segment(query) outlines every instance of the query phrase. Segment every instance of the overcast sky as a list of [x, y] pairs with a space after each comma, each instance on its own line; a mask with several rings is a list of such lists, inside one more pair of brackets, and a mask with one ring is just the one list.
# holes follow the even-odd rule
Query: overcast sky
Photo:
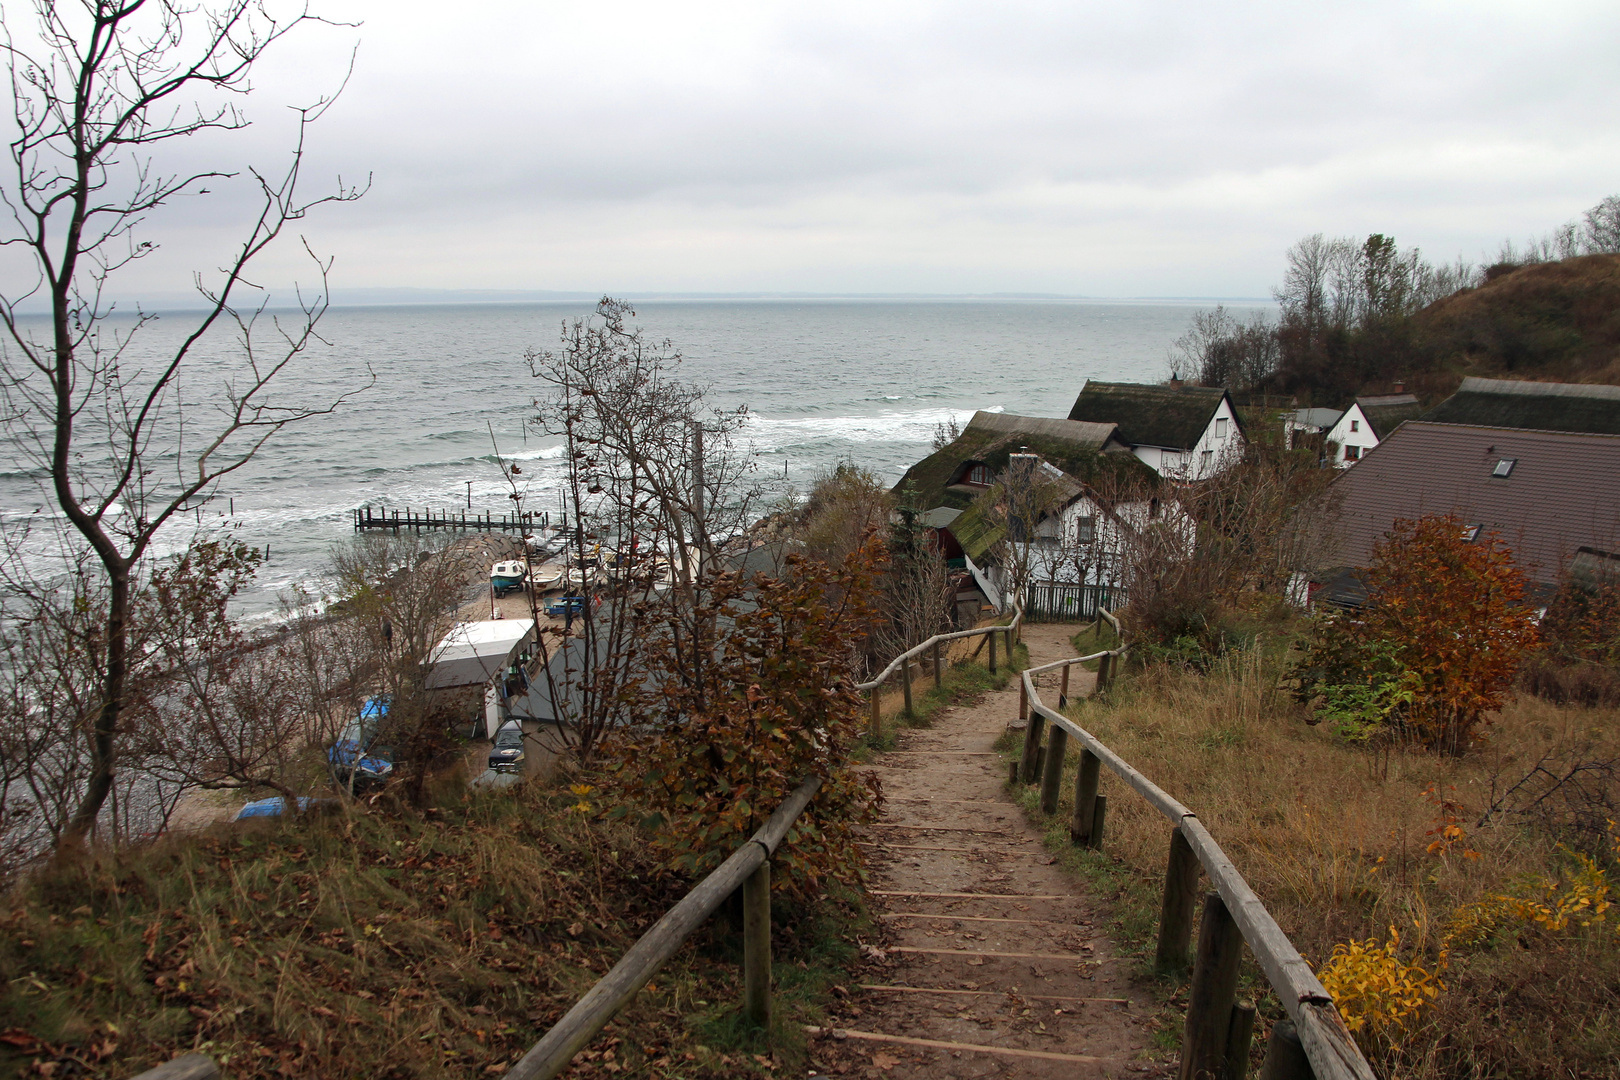
[[[315, 0], [322, 12], [363, 26], [310, 28], [265, 58], [247, 105], [257, 125], [248, 133], [183, 148], [197, 160], [273, 162], [288, 133], [282, 107], [337, 84], [356, 43], [354, 72], [341, 103], [312, 134], [309, 181], [374, 176], [362, 203], [318, 211], [303, 227], [315, 249], [335, 257], [338, 287], [725, 292], [1037, 292], [1107, 296], [1263, 296], [1280, 276], [1283, 250], [1300, 235], [1388, 233], [1434, 258], [1482, 258], [1504, 238], [1543, 233], [1620, 189], [1620, 3], [1043, 3], [851, 2], [639, 3]], [[191, 268], [217, 262], [240, 206], [226, 186], [151, 224], [165, 251], [133, 275], [148, 290], [183, 289]], [[299, 276], [290, 247], [259, 272], [266, 282]]]

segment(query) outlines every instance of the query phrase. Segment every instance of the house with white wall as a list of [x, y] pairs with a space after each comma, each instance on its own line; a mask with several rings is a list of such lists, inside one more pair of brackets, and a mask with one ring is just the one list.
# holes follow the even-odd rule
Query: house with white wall
[[1117, 436], [1138, 459], [1165, 478], [1186, 481], [1204, 480], [1223, 470], [1241, 455], [1244, 441], [1242, 428], [1229, 394], [1222, 388], [1189, 386], [1174, 382], [1167, 385], [1108, 383], [1091, 380], [1084, 384], [1069, 414], [1069, 421], [1115, 425]]
[[1424, 412], [1416, 397], [1408, 393], [1358, 397], [1327, 432], [1326, 441], [1332, 445], [1332, 464], [1343, 469], [1356, 463], [1404, 421], [1416, 419]]

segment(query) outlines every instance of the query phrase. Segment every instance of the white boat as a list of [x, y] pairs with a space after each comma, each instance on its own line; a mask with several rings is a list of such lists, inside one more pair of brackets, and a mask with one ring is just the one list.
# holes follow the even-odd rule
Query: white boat
[[533, 568], [530, 572], [529, 580], [533, 589], [537, 592], [546, 592], [560, 587], [564, 574], [564, 569], [562, 565], [555, 563], [549, 563]]
[[497, 597], [509, 592], [524, 589], [528, 574], [526, 562], [519, 560], [507, 560], [494, 563], [491, 569], [490, 578], [491, 587]]

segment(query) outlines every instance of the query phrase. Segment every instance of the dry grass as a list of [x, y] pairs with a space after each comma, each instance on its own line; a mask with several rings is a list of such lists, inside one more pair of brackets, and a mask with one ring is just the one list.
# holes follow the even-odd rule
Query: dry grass
[[[1557, 706], [1529, 697], [1511, 703], [1492, 727], [1490, 744], [1459, 759], [1400, 749], [1377, 751], [1351, 746], [1304, 722], [1305, 715], [1277, 685], [1283, 661], [1250, 649], [1221, 660], [1207, 676], [1162, 665], [1135, 673], [1120, 684], [1112, 702], [1076, 702], [1075, 719], [1197, 813], [1239, 867], [1308, 961], [1321, 968], [1339, 943], [1401, 933], [1402, 955], [1436, 965], [1453, 912], [1490, 894], [1525, 892], [1527, 879], [1567, 876], [1574, 861], [1542, 820], [1476, 826], [1497, 792], [1542, 760], [1614, 758], [1620, 751], [1620, 711]], [[1506, 926], [1480, 947], [1451, 948], [1442, 977], [1448, 988], [1411, 1029], [1369, 1046], [1382, 1073], [1416, 1078], [1620, 1076], [1620, 949], [1615, 908], [1600, 925], [1552, 934], [1538, 927]], [[1105, 856], [1076, 855], [1065, 860], [1116, 887], [1121, 930], [1145, 949], [1154, 930], [1168, 824], [1105, 769], [1102, 791], [1110, 797]], [[1462, 839], [1429, 851], [1448, 821], [1463, 827]], [[1065, 843], [1066, 805], [1049, 828], [1052, 843]], [[1441, 795], [1457, 805], [1447, 813], [1436, 802]], [[1251, 989], [1262, 997], [1264, 988], [1250, 971]], [[1078, 750], [1070, 752], [1068, 793]]]
[[[428, 814], [363, 807], [227, 827], [36, 875], [5, 897], [0, 920], [0, 1074], [123, 1077], [194, 1047], [215, 1056], [230, 1077], [462, 1077], [499, 1074], [584, 993], [687, 888], [658, 872], [646, 845], [629, 827], [574, 811], [579, 795], [531, 781], [505, 792], [446, 793]], [[831, 902], [813, 912], [777, 910], [778, 1022], [770, 1045], [739, 1021], [740, 935], [723, 917], [712, 920], [577, 1062], [571, 1076], [733, 1077], [805, 1067], [801, 1024], [820, 1019], [818, 1004], [855, 955], [848, 906]]]

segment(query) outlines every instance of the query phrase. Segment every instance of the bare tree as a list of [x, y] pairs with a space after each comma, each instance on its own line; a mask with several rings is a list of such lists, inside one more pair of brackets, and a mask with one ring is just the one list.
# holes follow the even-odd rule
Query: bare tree
[[624, 302], [603, 298], [594, 317], [564, 324], [560, 349], [528, 353], [531, 373], [549, 385], [549, 396], [536, 402], [536, 424], [543, 433], [564, 438], [566, 471], [563, 495], [571, 521], [569, 562], [585, 606], [567, 627], [542, 634], [543, 677], [558, 729], [577, 755], [586, 759], [603, 736], [628, 721], [647, 699], [642, 685], [652, 650], [666, 650], [672, 658], [657, 665], [661, 671], [703, 687], [721, 630], [703, 593], [751, 543], [748, 530], [768, 493], [754, 469], [753, 455], [739, 442], [747, 411], [709, 408], [705, 388], [676, 378], [680, 358], [667, 341], [650, 341], [628, 322], [636, 313]]
[[[83, 747], [85, 771], [58, 846], [77, 848], [92, 829], [112, 791], [132, 700], [132, 625], [143, 565], [161, 531], [209, 499], [221, 478], [245, 465], [270, 437], [287, 425], [336, 409], [343, 399], [307, 402], [271, 394], [279, 378], [313, 343], [325, 307], [327, 262], [313, 261], [319, 288], [304, 295], [293, 318], [266, 317], [262, 292], [246, 310], [238, 305], [255, 291], [244, 275], [257, 256], [316, 205], [358, 198], [362, 190], [341, 183], [327, 195], [307, 199], [299, 192], [306, 131], [332, 103], [327, 96], [300, 110], [289, 163], [278, 172], [246, 175], [258, 201], [241, 241], [214, 275], [194, 278], [204, 307], [176, 345], [155, 362], [135, 363], [133, 345], [152, 317], [140, 312], [122, 332], [108, 325], [113, 275], [157, 250], [139, 231], [148, 215], [182, 196], [201, 195], [234, 177], [218, 170], [168, 172], [153, 154], [175, 140], [248, 126], [235, 100], [250, 90], [249, 73], [270, 47], [312, 17], [303, 9], [279, 21], [257, 0], [226, 0], [211, 7], [160, 0], [34, 0], [34, 29], [26, 44], [5, 24], [15, 129], [9, 177], [0, 190], [11, 216], [0, 242], [14, 256], [10, 271], [30, 283], [0, 297], [6, 348], [0, 359], [0, 403], [7, 436], [65, 516], [68, 551], [93, 553], [90, 569], [104, 580], [106, 603], [80, 672], [92, 680], [73, 689], [72, 738]], [[236, 362], [198, 367], [195, 357], [206, 336], [229, 332], [237, 337]], [[182, 372], [191, 372], [184, 398], [199, 401], [205, 377], [216, 379], [214, 416], [206, 421], [181, 405]], [[38, 298], [49, 304], [49, 328], [38, 334], [22, 316], [22, 306]]]

